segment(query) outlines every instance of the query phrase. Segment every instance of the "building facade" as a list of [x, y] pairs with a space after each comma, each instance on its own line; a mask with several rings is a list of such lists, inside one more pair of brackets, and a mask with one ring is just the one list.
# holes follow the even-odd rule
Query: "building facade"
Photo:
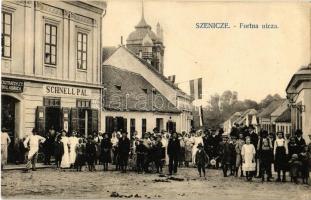
[[310, 142], [308, 135], [311, 134], [311, 63], [309, 65], [301, 68], [293, 75], [286, 89], [287, 97], [291, 110], [291, 118], [292, 132], [294, 133], [297, 129], [301, 129], [303, 132], [303, 136], [306, 142]]
[[2, 120], [2, 127], [7, 128], [11, 139], [26, 137], [35, 126], [41, 135], [45, 134], [49, 128], [53, 127], [57, 131], [63, 129], [70, 131], [75, 130], [84, 135], [99, 129], [101, 101], [101, 51], [102, 19], [106, 9], [106, 3], [101, 1], [7, 1], [2, 1], [2, 58], [1, 62], [2, 90], [1, 98]]

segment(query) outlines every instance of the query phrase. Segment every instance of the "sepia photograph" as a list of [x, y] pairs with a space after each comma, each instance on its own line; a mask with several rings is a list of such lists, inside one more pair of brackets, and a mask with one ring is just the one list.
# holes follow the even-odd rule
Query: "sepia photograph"
[[1, 0], [1, 180], [1, 199], [185, 199], [238, 200], [242, 199], [261, 200], [311, 200], [311, 2], [305, 0], [45, 0]]

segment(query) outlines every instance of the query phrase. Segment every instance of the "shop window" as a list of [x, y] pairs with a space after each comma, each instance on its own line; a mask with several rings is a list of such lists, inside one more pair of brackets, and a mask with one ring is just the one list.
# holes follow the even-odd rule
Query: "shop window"
[[87, 34], [79, 32], [78, 31], [77, 38], [77, 68], [82, 70], [86, 70], [87, 68], [87, 47], [88, 41]]
[[1, 38], [2, 56], [2, 57], [11, 58], [12, 36], [12, 14], [10, 13], [2, 12], [2, 25]]
[[91, 108], [91, 100], [79, 99], [77, 101], [77, 107], [80, 108]]
[[56, 97], [44, 97], [44, 106], [49, 107], [49, 106], [52, 107], [60, 107], [61, 105], [61, 99]]
[[57, 27], [54, 25], [49, 24], [45, 24], [45, 59], [44, 59], [45, 64], [54, 65], [56, 65], [57, 55]]

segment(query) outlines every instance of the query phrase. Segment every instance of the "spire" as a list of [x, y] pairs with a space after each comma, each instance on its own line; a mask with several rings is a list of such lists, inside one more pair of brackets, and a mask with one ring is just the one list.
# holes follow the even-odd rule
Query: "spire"
[[146, 28], [151, 29], [151, 26], [147, 24], [146, 20], [145, 22], [144, 13], [144, 1], [142, 0], [142, 13], [140, 22], [134, 27], [137, 28]]

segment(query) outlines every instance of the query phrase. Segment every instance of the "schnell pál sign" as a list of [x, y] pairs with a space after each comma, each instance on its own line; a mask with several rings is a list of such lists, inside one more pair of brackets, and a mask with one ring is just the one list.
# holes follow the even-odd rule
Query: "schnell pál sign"
[[49, 96], [55, 96], [80, 97], [91, 97], [91, 90], [86, 88], [72, 87], [68, 86], [56, 85], [52, 85], [48, 84], [50, 85], [43, 85], [43, 91], [44, 95]]
[[24, 82], [20, 80], [14, 79], [2, 78], [1, 83], [1, 91], [4, 92], [18, 93], [22, 93], [23, 91], [24, 86]]

